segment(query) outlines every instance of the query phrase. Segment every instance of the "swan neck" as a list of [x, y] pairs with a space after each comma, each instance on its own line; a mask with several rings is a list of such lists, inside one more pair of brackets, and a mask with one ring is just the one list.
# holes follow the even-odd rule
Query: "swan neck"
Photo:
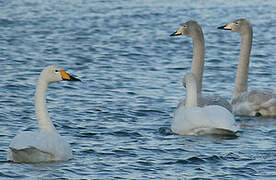
[[46, 97], [48, 86], [48, 84], [43, 77], [41, 75], [36, 88], [35, 99], [35, 110], [36, 116], [40, 130], [43, 130], [56, 132], [56, 130], [51, 120], [50, 120], [46, 104]]
[[247, 33], [241, 36], [242, 38], [241, 43], [240, 58], [238, 63], [238, 67], [235, 82], [235, 86], [234, 93], [232, 99], [233, 99], [239, 95], [241, 93], [247, 91], [248, 85], [248, 72], [250, 55], [252, 44], [252, 36], [253, 34], [252, 29], [251, 27]]
[[185, 106], [186, 108], [195, 107], [197, 106], [197, 91], [196, 82], [188, 82], [186, 85], [186, 99]]
[[202, 31], [200, 30], [201, 31], [196, 31], [197, 33], [196, 32], [192, 38], [193, 40], [193, 59], [192, 63], [191, 72], [195, 75], [197, 84], [197, 92], [200, 93], [201, 93], [202, 84], [202, 80], [204, 65], [204, 39]]

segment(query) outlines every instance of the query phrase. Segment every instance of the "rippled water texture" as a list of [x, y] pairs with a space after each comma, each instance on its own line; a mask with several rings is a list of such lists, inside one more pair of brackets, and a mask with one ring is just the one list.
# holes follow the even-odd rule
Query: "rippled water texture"
[[[243, 1], [234, 0], [224, 1], [214, 0], [198, 1], [190, 0], [184, 1], [152, 0], [136, 1], [132, 0], [102, 1], [63, 0], [59, 1], [47, 0], [16, 0], [12, 1], [0, 1], [0, 139], [0, 177], [4, 179], [10, 178], [67, 179], [176, 179], [195, 178], [218, 179], [276, 179], [276, 119], [242, 118], [236, 117], [237, 122], [242, 126], [237, 138], [201, 136], [195, 137], [173, 135], [170, 131], [172, 115], [178, 103], [185, 95], [185, 91], [181, 83], [183, 75], [190, 69], [192, 54], [192, 43], [189, 37], [168, 37], [183, 23], [192, 19], [198, 21], [204, 31], [206, 43], [206, 60], [203, 83], [203, 94], [219, 94], [230, 100], [237, 66], [240, 38], [238, 34], [218, 30], [215, 28], [238, 18], [244, 17], [250, 20], [254, 29], [254, 36], [249, 75], [249, 89], [275, 89], [276, 81], [276, 20], [276, 2], [259, 0]], [[61, 82], [50, 86], [47, 99], [50, 115], [57, 129], [71, 144], [74, 158], [67, 162], [39, 164], [19, 164], [6, 162], [6, 153], [11, 139], [20, 131], [38, 129], [34, 112], [34, 98], [35, 86], [40, 72], [46, 65], [56, 64], [83, 80], [79, 83]]]

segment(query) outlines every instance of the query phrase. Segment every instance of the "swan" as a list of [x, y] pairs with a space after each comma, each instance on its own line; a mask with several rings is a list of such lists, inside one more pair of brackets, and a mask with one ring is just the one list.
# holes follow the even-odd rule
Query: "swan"
[[181, 135], [189, 135], [212, 134], [234, 134], [238, 131], [238, 126], [236, 125], [234, 117], [232, 113], [224, 107], [216, 105], [209, 105], [202, 107], [198, 107], [197, 100], [198, 93], [197, 90], [197, 85], [196, 78], [193, 74], [189, 72], [184, 76], [183, 81], [183, 86], [186, 87], [186, 93], [185, 106], [178, 106], [175, 112], [174, 111], [173, 121], [171, 126], [171, 130], [175, 133]]
[[218, 27], [218, 29], [226, 30], [230, 30], [230, 31], [239, 33], [241, 37], [241, 46], [240, 55], [236, 77], [235, 82], [235, 86], [234, 91], [231, 102], [233, 109], [233, 114], [241, 116], [276, 116], [276, 92], [271, 90], [264, 91], [256, 90], [248, 91], [248, 73], [249, 61], [252, 44], [253, 30], [249, 20], [245, 19], [238, 19], [224, 26]]
[[8, 152], [7, 156], [7, 160], [10, 161], [22, 163], [34, 163], [41, 162], [60, 161], [64, 161], [68, 160], [72, 158], [72, 151], [69, 144], [62, 138], [56, 130], [52, 122], [49, 117], [46, 105], [46, 96], [48, 85], [52, 83], [64, 80], [69, 81], [80, 81], [80, 80], [68, 74], [56, 66], [52, 65], [45, 68], [41, 73], [37, 84], [35, 96], [35, 111], [37, 120], [40, 131], [36, 132], [22, 132], [15, 136], [10, 143]]
[[[203, 96], [201, 93], [202, 84], [202, 80], [204, 65], [205, 48], [204, 45], [204, 36], [201, 28], [199, 24], [195, 21], [189, 21], [185, 23], [178, 29], [178, 30], [170, 35], [171, 36], [177, 36], [182, 35], [187, 36], [192, 38], [193, 42], [193, 57], [191, 69], [191, 72], [195, 75], [197, 83], [198, 103], [199, 106], [202, 107], [208, 105], [219, 105], [224, 107], [230, 111], [232, 111], [232, 107], [231, 105], [226, 99], [216, 95], [208, 96]], [[180, 104], [184, 105], [185, 101], [184, 99]]]

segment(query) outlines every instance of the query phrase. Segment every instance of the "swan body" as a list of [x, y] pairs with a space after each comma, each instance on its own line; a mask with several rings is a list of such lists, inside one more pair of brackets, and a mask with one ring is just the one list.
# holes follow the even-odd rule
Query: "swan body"
[[201, 107], [185, 108], [185, 106], [182, 106], [178, 107], [174, 114], [174, 117], [172, 127], [172, 131], [177, 134], [184, 135], [190, 135], [211, 134], [218, 134], [215, 132], [219, 132], [218, 129], [235, 132], [237, 131], [237, 126], [233, 124], [235, 123], [234, 118], [230, 111], [227, 110], [221, 106], [215, 105], [211, 105], [209, 106]]
[[241, 116], [276, 116], [276, 95], [275, 91], [264, 91], [256, 90], [248, 91], [248, 70], [250, 59], [250, 54], [252, 45], [253, 31], [252, 27], [250, 23], [247, 19], [238, 19], [224, 26], [218, 27], [218, 29], [228, 30], [239, 33], [242, 39], [241, 42], [240, 58], [239, 60], [237, 73], [235, 81], [235, 87], [231, 102], [233, 109], [233, 114]]
[[[178, 29], [178, 30], [170, 35], [171, 36], [177, 36], [182, 35], [187, 36], [192, 38], [193, 42], [193, 59], [191, 68], [191, 72], [195, 75], [196, 78], [198, 98], [198, 106], [203, 107], [203, 106], [212, 105], [217, 105], [222, 106], [229, 110], [230, 111], [232, 111], [232, 107], [230, 103], [224, 98], [220, 96], [215, 95], [209, 96], [205, 96], [201, 94], [202, 85], [202, 81], [204, 66], [205, 47], [204, 36], [202, 30], [199, 24], [195, 21], [189, 21], [185, 23]], [[185, 104], [185, 100], [179, 103], [181, 104]]]
[[10, 144], [9, 149], [7, 156], [7, 160], [15, 162], [24, 163], [51, 162], [49, 161], [64, 161], [68, 160], [72, 158], [72, 151], [69, 144], [62, 138], [56, 130], [49, 117], [46, 105], [46, 96], [48, 85], [52, 83], [64, 80], [73, 81], [80, 81], [80, 80], [71, 76], [64, 71], [55, 66], [48, 66], [41, 72], [39, 80], [37, 84], [36, 92], [35, 97], [35, 110], [38, 123], [40, 131], [34, 132], [22, 132], [15, 136], [12, 140]]
[[211, 134], [229, 134], [229, 132], [236, 133], [239, 127], [235, 124], [235, 120], [233, 115], [230, 111], [225, 108], [221, 106], [215, 105], [210, 105], [202, 107], [197, 107], [197, 96], [198, 94], [196, 88], [196, 81], [195, 76], [191, 73], [187, 73], [184, 77], [183, 84], [186, 88], [186, 94], [185, 105], [183, 104], [179, 105], [174, 113], [173, 121], [171, 127], [172, 131], [177, 134], [184, 135], [188, 135]]
[[261, 91], [254, 90], [250, 91], [241, 93], [235, 98], [232, 101], [233, 108], [233, 112], [237, 115], [244, 116], [262, 116], [266, 117], [271, 116], [276, 116], [276, 94], [271, 91]]
[[[197, 96], [197, 100], [198, 104], [196, 104], [200, 107], [202, 107], [212, 105], [216, 105], [224, 107], [228, 110], [232, 112], [232, 107], [230, 103], [224, 98], [220, 96], [216, 95], [212, 95], [206, 96], [203, 95], [198, 93]], [[184, 99], [179, 102], [178, 107], [181, 106], [185, 106], [186, 101], [184, 100], [186, 99]]]

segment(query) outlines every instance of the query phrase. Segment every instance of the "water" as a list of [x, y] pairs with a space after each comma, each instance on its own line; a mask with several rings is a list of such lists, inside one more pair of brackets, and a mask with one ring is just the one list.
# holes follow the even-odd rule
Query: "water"
[[[275, 51], [276, 41], [275, 1], [241, 1], [231, 0], [224, 2], [216, 0], [198, 1], [147, 1], [84, 1], [80, 0], [68, 1], [16, 0], [14, 1], [0, 1], [0, 116], [0, 161], [0, 178], [5, 179], [11, 178], [24, 179], [36, 178], [42, 179], [202, 179], [276, 179], [276, 119], [244, 118], [236, 117], [237, 122], [242, 126], [237, 138], [201, 136], [191, 137], [174, 135], [169, 131], [173, 113], [180, 99], [184, 97], [185, 91], [181, 84], [183, 75], [190, 69], [192, 54], [192, 46], [191, 39], [184, 37], [169, 37], [181, 24], [191, 19], [198, 21], [204, 31], [206, 43], [206, 60], [203, 84], [203, 94], [217, 93], [230, 99], [233, 91], [233, 85], [239, 51], [240, 38], [238, 34], [218, 30], [215, 28], [238, 18], [249, 18], [254, 28], [254, 36], [249, 77], [249, 89], [275, 89], [276, 81], [276, 55]], [[60, 134], [71, 144], [74, 158], [68, 162], [33, 164], [19, 164], [6, 162], [6, 153], [11, 139], [20, 131], [38, 129], [34, 112], [34, 98], [35, 86], [40, 72], [46, 65], [56, 64], [83, 80], [81, 83], [64, 82], [53, 84], [49, 88], [47, 100], [51, 118]]]

